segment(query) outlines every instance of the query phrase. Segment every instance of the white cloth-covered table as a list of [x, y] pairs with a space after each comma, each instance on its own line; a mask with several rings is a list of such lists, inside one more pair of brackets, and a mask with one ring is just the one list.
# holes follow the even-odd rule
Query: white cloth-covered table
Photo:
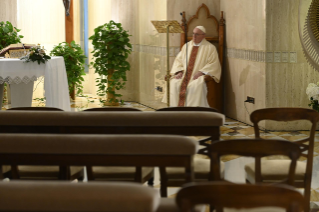
[[0, 86], [5, 82], [11, 85], [25, 83], [23, 84], [27, 84], [31, 82], [36, 81], [38, 77], [44, 76], [44, 87], [47, 107], [55, 107], [60, 108], [66, 111], [71, 111], [68, 85], [66, 72], [65, 65], [63, 57], [52, 57], [52, 58], [45, 63], [46, 64], [41, 63], [40, 65], [36, 62], [31, 62], [25, 63], [19, 59], [0, 59]]

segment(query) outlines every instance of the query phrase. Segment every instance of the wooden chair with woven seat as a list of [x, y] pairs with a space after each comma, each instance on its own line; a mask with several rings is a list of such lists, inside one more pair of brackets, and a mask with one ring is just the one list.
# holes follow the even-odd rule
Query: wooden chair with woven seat
[[[148, 184], [152, 186], [154, 183], [154, 168], [152, 167], [134, 167], [136, 168], [130, 167], [94, 167], [92, 168], [91, 168], [95, 179], [105, 180], [112, 181], [133, 181], [135, 176], [136, 171], [137, 172], [141, 172], [141, 176], [139, 180], [142, 184], [143, 183], [148, 181]], [[124, 107], [105, 107], [101, 108], [91, 108], [81, 111], [84, 112], [108, 112], [115, 111], [119, 112], [123, 111], [127, 112], [132, 111], [138, 112], [138, 111], [142, 112], [142, 111], [136, 108]]]
[[[304, 205], [304, 199], [302, 195], [291, 186], [285, 185], [266, 185], [260, 184], [256, 185], [238, 184], [234, 184], [227, 182], [206, 182], [198, 183], [194, 182], [186, 185], [177, 193], [176, 200], [181, 212], [191, 212], [195, 205], [208, 204], [216, 208], [225, 208], [225, 211], [232, 211], [229, 209], [246, 209], [247, 211], [254, 212], [250, 209], [263, 209], [255, 211], [269, 211], [273, 212], [281, 210], [279, 211], [299, 212], [303, 211]], [[239, 211], [243, 212], [246, 210], [231, 210], [234, 211]]]
[[[64, 174], [61, 175], [61, 173], [65, 173], [67, 168], [66, 167], [46, 166], [18, 166], [20, 167], [13, 166], [9, 167], [5, 166], [4, 168], [3, 166], [3, 173], [5, 177], [16, 179], [45, 179], [49, 180], [58, 179], [69, 179], [62, 175]], [[15, 108], [10, 108], [6, 110], [13, 111], [11, 110], [26, 111], [55, 111], [60, 112], [65, 111], [59, 108], [51, 107], [13, 107]], [[83, 167], [72, 167], [71, 170], [70, 180], [78, 179], [82, 180], [84, 176], [84, 172]], [[12, 173], [11, 170], [16, 170]], [[18, 173], [19, 174], [14, 174], [14, 173]]]
[[[302, 152], [302, 156], [306, 157], [306, 162], [298, 161], [297, 164], [295, 178], [295, 187], [300, 188], [304, 188], [304, 193], [306, 204], [305, 212], [310, 210], [310, 206], [311, 184], [313, 164], [313, 160], [314, 142], [316, 126], [319, 119], [318, 112], [310, 109], [300, 108], [266, 108], [264, 109], [260, 109], [253, 112], [250, 117], [251, 121], [254, 125], [255, 137], [260, 139], [260, 131], [258, 123], [263, 120], [281, 121], [288, 122], [293, 121], [308, 120], [311, 124], [310, 128], [309, 137], [299, 140], [292, 142], [298, 144]], [[262, 163], [263, 168], [261, 173], [262, 177], [262, 182], [277, 182], [281, 180], [287, 176], [287, 172], [290, 161], [286, 160], [263, 160]], [[246, 181], [252, 183], [256, 182], [255, 181], [254, 175], [255, 171], [254, 164], [248, 164], [245, 166], [246, 174]]]
[[[195, 157], [194, 160], [194, 168], [195, 182], [200, 182], [207, 181], [209, 180], [210, 168], [210, 162], [209, 155], [205, 154], [204, 155], [200, 148], [197, 154], [200, 154], [205, 156], [208, 158]], [[167, 181], [168, 186], [181, 186], [186, 183], [183, 179], [183, 170], [180, 168], [167, 167], [166, 170], [167, 174], [168, 182]], [[167, 107], [165, 108], [161, 108], [157, 110], [156, 111], [156, 112], [177, 111], [185, 111], [194, 112], [194, 111], [198, 112], [202, 111], [203, 112], [213, 112], [218, 113], [217, 109], [213, 108], [203, 107]], [[212, 140], [210, 138], [206, 138], [198, 141], [200, 145], [206, 146], [207, 147], [211, 145], [207, 142]], [[224, 164], [225, 163], [221, 162], [221, 173], [223, 176], [224, 170]]]
[[294, 185], [295, 173], [297, 161], [301, 154], [300, 148], [297, 144], [289, 142], [284, 140], [256, 139], [234, 139], [228, 140], [214, 142], [211, 146], [210, 152], [211, 156], [211, 173], [210, 180], [215, 181], [220, 181], [223, 179], [220, 175], [220, 160], [221, 156], [228, 155], [236, 155], [250, 157], [255, 157], [255, 175], [256, 183], [262, 183], [262, 169], [261, 158], [266, 156], [279, 155], [287, 156], [291, 160], [288, 167], [287, 179], [282, 179], [282, 183], [290, 185]]

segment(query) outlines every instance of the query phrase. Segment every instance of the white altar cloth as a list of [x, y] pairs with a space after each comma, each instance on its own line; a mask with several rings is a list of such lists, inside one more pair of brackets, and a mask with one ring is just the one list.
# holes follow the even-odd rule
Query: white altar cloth
[[52, 58], [45, 63], [46, 64], [41, 63], [40, 65], [36, 62], [31, 62], [25, 63], [19, 59], [0, 59], [0, 84], [6, 82], [10, 84], [28, 83], [31, 81], [36, 81], [38, 77], [44, 76], [44, 87], [47, 107], [55, 107], [60, 108], [66, 111], [71, 111], [68, 85], [66, 72], [65, 65], [63, 57], [52, 57]]

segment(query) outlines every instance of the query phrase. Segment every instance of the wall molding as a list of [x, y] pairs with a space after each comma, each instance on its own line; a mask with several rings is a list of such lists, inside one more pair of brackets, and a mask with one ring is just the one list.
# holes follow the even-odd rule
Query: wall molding
[[[132, 51], [135, 52], [139, 52], [144, 53], [157, 55], [162, 56], [166, 56], [167, 54], [167, 47], [156, 46], [144, 45], [137, 44], [133, 44], [132, 47]], [[180, 51], [180, 47], [178, 46], [170, 46], [169, 49], [169, 56], [172, 57], [176, 57], [177, 55]]]
[[232, 58], [244, 60], [259, 62], [266, 62], [266, 52], [264, 51], [253, 50], [247, 49], [240, 49], [232, 48], [228, 48], [227, 47], [226, 52], [227, 57]]

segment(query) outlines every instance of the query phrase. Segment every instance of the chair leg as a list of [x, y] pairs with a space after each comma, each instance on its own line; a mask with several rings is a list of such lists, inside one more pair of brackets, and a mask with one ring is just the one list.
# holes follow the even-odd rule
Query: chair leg
[[310, 205], [311, 191], [311, 187], [310, 182], [308, 186], [307, 184], [304, 190], [304, 191], [305, 207], [304, 212], [310, 212]]
[[12, 179], [19, 179], [20, 178], [18, 168], [18, 166], [14, 165], [11, 166], [11, 171]]
[[149, 185], [147, 186], [153, 187], [154, 185], [154, 177], [153, 177], [149, 179], [147, 184]]
[[136, 169], [135, 174], [135, 180], [134, 178], [135, 182], [142, 183], [143, 179], [142, 178], [142, 167], [135, 167], [135, 171]]
[[161, 197], [167, 197], [167, 179], [166, 168], [164, 167], [159, 167], [160, 171], [161, 182], [159, 183], [161, 183], [160, 188]]
[[89, 181], [94, 180], [93, 171], [92, 166], [88, 166], [86, 167], [87, 173], [88, 182]]

